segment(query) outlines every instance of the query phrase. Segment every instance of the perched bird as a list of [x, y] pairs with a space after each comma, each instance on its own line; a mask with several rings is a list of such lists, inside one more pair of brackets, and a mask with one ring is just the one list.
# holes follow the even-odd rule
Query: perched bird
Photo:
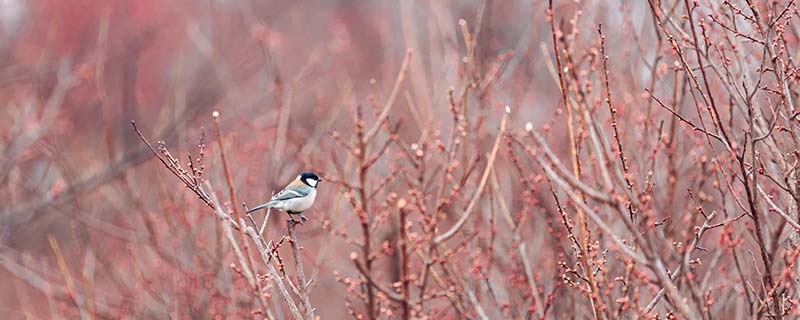
[[257, 206], [247, 211], [249, 213], [268, 207], [286, 211], [295, 222], [293, 215], [298, 215], [301, 219], [301, 223], [308, 219], [302, 213], [313, 205], [317, 192], [316, 187], [321, 180], [314, 172], [304, 172], [297, 176], [295, 180], [290, 183], [282, 190], [273, 196], [269, 202]]

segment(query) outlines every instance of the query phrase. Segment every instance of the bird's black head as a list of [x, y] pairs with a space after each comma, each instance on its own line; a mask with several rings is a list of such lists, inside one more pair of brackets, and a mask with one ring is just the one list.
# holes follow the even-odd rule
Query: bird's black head
[[316, 188], [318, 183], [322, 181], [315, 173], [311, 172], [302, 172], [298, 178], [305, 184], [311, 187]]

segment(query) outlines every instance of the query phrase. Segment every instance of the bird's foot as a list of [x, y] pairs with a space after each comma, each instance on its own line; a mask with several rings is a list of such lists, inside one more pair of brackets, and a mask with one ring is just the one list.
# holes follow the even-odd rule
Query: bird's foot
[[[304, 223], [307, 219], [305, 216], [300, 213], [292, 212], [288, 212], [290, 217], [291, 218], [286, 221], [289, 223], [291, 223], [296, 225], [298, 224], [303, 225]], [[295, 214], [300, 216], [300, 220], [299, 221], [294, 219]]]

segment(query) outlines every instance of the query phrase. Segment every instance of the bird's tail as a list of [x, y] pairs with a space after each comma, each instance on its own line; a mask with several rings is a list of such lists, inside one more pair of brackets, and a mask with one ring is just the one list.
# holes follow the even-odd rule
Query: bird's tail
[[265, 208], [272, 207], [275, 205], [275, 201], [271, 201], [266, 203], [265, 203], [252, 208], [247, 211], [246, 213], [249, 213], [260, 210]]

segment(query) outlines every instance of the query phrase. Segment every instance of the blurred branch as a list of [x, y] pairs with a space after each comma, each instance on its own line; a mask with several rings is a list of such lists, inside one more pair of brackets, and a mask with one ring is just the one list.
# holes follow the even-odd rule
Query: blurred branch
[[368, 144], [370, 141], [378, 132], [393, 106], [399, 91], [400, 87], [404, 80], [412, 54], [413, 50], [407, 49], [397, 77], [391, 92], [380, 114], [371, 129], [369, 129], [364, 138], [364, 144]]
[[436, 237], [433, 242], [436, 244], [442, 243], [456, 234], [463, 226], [471, 215], [472, 211], [480, 198], [486, 183], [492, 170], [500, 144], [505, 133], [509, 114], [510, 114], [510, 109], [507, 105], [500, 124], [500, 131], [497, 135], [494, 145], [490, 153], [484, 172], [476, 190], [471, 199], [467, 207], [462, 214], [461, 218], [448, 230]]
[[65, 60], [59, 64], [55, 87], [47, 100], [36, 113], [40, 117], [33, 122], [32, 128], [22, 125], [31, 121], [30, 119], [21, 119], [17, 124], [16, 129], [21, 131], [16, 134], [12, 135], [13, 139], [2, 148], [3, 157], [0, 163], [0, 182], [5, 182], [8, 174], [15, 164], [18, 156], [31, 145], [43, 137], [54, 127], [53, 124], [56, 121], [66, 95], [69, 90], [75, 85], [76, 81], [73, 76], [70, 63]]

